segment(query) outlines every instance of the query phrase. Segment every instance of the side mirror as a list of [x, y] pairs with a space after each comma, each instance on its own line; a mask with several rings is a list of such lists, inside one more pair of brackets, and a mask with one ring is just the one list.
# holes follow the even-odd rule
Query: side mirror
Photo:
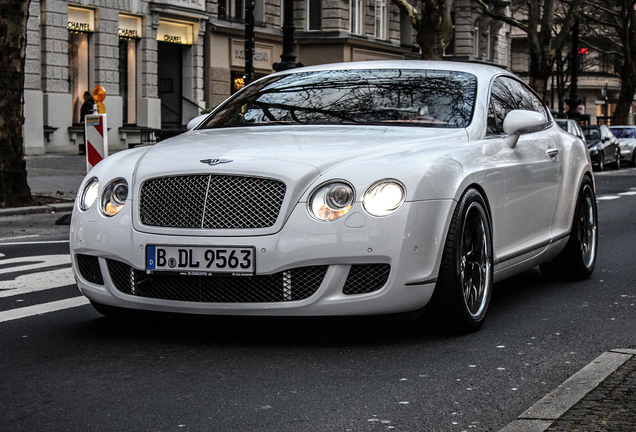
[[196, 117], [189, 121], [187, 125], [187, 131], [189, 131], [200, 124], [206, 117], [207, 119], [208, 114], [204, 114]]
[[547, 122], [544, 116], [538, 112], [525, 110], [513, 110], [508, 113], [503, 122], [503, 128], [504, 132], [510, 135], [507, 140], [509, 145], [513, 148], [515, 147], [520, 133], [525, 130], [530, 130], [542, 127]]

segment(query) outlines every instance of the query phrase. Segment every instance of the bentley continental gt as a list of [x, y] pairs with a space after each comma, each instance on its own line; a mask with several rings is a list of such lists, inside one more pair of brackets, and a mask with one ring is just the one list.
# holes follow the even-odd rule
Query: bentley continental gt
[[152, 145], [117, 152], [96, 165], [81, 183], [72, 214], [70, 245], [74, 273], [80, 292], [105, 316], [140, 310], [217, 315], [300, 316], [375, 315], [410, 313], [438, 317], [447, 327], [463, 333], [478, 330], [486, 318], [494, 283], [539, 265], [545, 276], [581, 280], [589, 277], [595, 267], [598, 240], [595, 190], [590, 157], [584, 142], [559, 128], [544, 103], [529, 87], [508, 71], [486, 65], [425, 61], [375, 61], [312, 66], [271, 74], [245, 87], [205, 116], [193, 120], [187, 133]]

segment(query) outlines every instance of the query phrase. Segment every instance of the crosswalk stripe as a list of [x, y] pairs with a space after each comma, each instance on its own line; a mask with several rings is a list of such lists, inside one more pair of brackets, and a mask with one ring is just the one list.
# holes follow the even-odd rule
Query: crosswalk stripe
[[70, 308], [77, 307], [89, 304], [89, 301], [86, 297], [81, 296], [47, 303], [10, 310], [8, 311], [0, 312], [0, 322], [4, 322], [23, 318], [38, 315]]

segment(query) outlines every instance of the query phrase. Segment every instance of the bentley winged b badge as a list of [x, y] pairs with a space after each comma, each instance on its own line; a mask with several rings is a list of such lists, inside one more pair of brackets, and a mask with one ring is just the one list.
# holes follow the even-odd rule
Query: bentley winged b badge
[[214, 158], [212, 159], [206, 159], [200, 160], [200, 162], [205, 163], [211, 166], [212, 166], [225, 163], [229, 163], [233, 161], [234, 160], [226, 159], [222, 159]]

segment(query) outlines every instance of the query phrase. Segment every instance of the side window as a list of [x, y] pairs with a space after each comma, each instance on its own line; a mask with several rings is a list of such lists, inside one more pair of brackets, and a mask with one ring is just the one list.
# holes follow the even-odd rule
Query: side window
[[[493, 112], [495, 118], [495, 122], [499, 131], [493, 133], [501, 133], [503, 130], [503, 122], [507, 114], [511, 111], [517, 109], [528, 110], [537, 112], [543, 115], [547, 123], [548, 119], [545, 107], [541, 101], [526, 85], [515, 79], [508, 77], [497, 77], [493, 83], [491, 93], [490, 108]], [[493, 129], [491, 126], [491, 114], [489, 109], [488, 124], [488, 130]]]

